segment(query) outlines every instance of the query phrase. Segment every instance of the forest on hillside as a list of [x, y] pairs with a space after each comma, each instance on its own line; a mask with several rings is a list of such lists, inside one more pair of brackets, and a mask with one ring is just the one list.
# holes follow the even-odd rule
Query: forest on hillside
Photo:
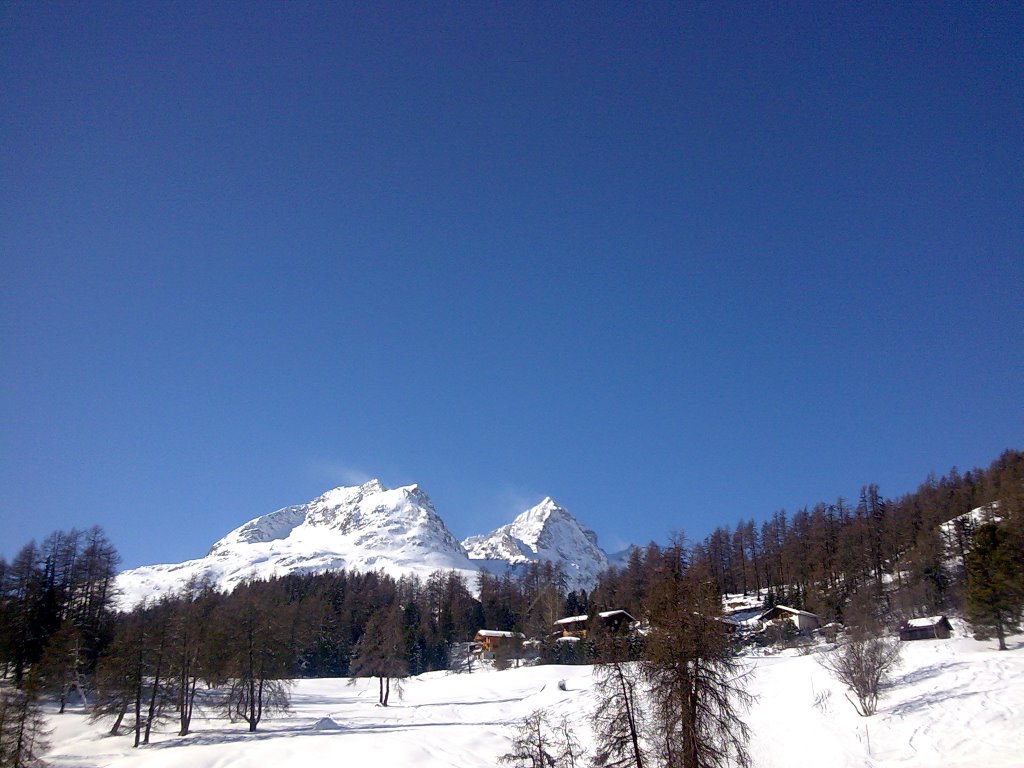
[[[941, 613], [966, 613], [979, 632], [1003, 633], [1020, 619], [1024, 588], [1024, 452], [1007, 450], [987, 468], [927, 478], [915, 492], [888, 500], [876, 485], [865, 485], [855, 503], [841, 498], [788, 514], [779, 511], [760, 523], [750, 519], [717, 528], [699, 543], [674, 534], [670, 542], [633, 548], [625, 567], [608, 569], [591, 592], [566, 591], [564, 574], [550, 564], [533, 564], [515, 577], [484, 574], [471, 586], [453, 572], [438, 572], [424, 580], [342, 570], [318, 575], [295, 575], [243, 584], [227, 595], [194, 580], [174, 595], [121, 614], [113, 610], [117, 552], [102, 530], [56, 532], [41, 543], [27, 543], [10, 563], [0, 560], [0, 672], [9, 690], [0, 707], [0, 730], [28, 722], [41, 699], [65, 702], [88, 695], [96, 718], [107, 718], [113, 734], [125, 728], [144, 744], [155, 721], [174, 717], [182, 734], [188, 733], [197, 690], [212, 685], [224, 691], [224, 707], [254, 731], [265, 714], [287, 703], [286, 680], [301, 677], [379, 676], [384, 704], [384, 683], [465, 662], [454, 650], [481, 629], [512, 631], [534, 639], [541, 662], [602, 662], [615, 655], [641, 653], [598, 637], [577, 646], [554, 642], [552, 627], [557, 618], [621, 608], [653, 627], [715, 616], [725, 594], [766, 594], [766, 607], [777, 602], [818, 613], [823, 620], [893, 627], [906, 618]], [[728, 649], [717, 639], [703, 636], [724, 660]]]

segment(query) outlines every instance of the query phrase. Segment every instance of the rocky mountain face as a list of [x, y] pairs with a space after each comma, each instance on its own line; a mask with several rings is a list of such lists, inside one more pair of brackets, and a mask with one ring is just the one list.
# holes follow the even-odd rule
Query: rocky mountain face
[[563, 566], [570, 589], [593, 588], [598, 572], [608, 565], [607, 555], [597, 546], [597, 536], [549, 498], [489, 535], [470, 537], [460, 544], [446, 527], [426, 493], [416, 485], [387, 490], [377, 479], [358, 486], [335, 488], [305, 504], [287, 507], [250, 520], [214, 543], [205, 557], [176, 564], [145, 566], [123, 572], [117, 579], [124, 608], [177, 589], [191, 577], [210, 578], [220, 589], [229, 590], [246, 579], [261, 579], [293, 573], [320, 572], [345, 568], [358, 571], [381, 570], [396, 577], [413, 573], [423, 578], [437, 570], [455, 570], [466, 576], [471, 589], [480, 570], [500, 573], [532, 561], [550, 560]]
[[514, 521], [485, 535], [470, 537], [461, 542], [470, 559], [481, 562], [486, 568], [488, 563], [507, 563], [515, 567], [531, 562], [549, 561], [561, 565], [565, 573], [569, 589], [591, 589], [596, 582], [598, 574], [609, 566], [608, 555], [597, 545], [597, 534], [577, 521], [569, 512], [549, 498], [545, 498], [541, 503], [519, 515]]

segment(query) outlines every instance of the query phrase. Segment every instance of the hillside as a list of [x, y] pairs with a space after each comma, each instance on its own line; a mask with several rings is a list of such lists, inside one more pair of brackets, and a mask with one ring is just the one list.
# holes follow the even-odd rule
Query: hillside
[[[161, 727], [153, 745], [133, 751], [129, 737], [104, 738], [104, 724], [90, 724], [78, 711], [51, 717], [53, 747], [46, 758], [55, 768], [157, 768], [187, 764], [193, 768], [271, 765], [279, 768], [371, 763], [379, 765], [469, 768], [495, 765], [498, 757], [508, 750], [513, 723], [539, 708], [570, 718], [576, 734], [586, 746], [591, 738], [586, 716], [591, 706], [590, 666], [546, 666], [494, 672], [489, 670], [472, 674], [429, 673], [407, 681], [404, 699], [387, 708], [376, 707], [376, 682], [364, 679], [351, 688], [344, 679], [299, 680], [293, 690], [293, 711], [287, 716], [266, 720], [255, 735], [209, 711], [194, 722], [196, 733], [180, 739], [170, 726]], [[752, 729], [750, 750], [755, 768], [786, 768], [811, 762], [833, 768], [911, 768], [928, 766], [1006, 768], [1019, 765], [1024, 743], [1017, 714], [1024, 710], [1024, 636], [1014, 636], [1011, 652], [997, 653], [991, 645], [960, 636], [950, 640], [904, 643], [904, 663], [874, 718], [859, 718], [844, 699], [842, 690], [815, 661], [814, 655], [801, 656], [789, 652], [750, 659], [750, 690], [759, 698], [745, 719]]]

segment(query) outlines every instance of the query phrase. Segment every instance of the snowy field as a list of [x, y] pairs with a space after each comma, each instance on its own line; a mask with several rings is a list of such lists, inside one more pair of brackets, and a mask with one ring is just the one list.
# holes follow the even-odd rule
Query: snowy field
[[[109, 724], [92, 724], [76, 710], [50, 717], [52, 749], [45, 759], [56, 768], [121, 768], [269, 766], [276, 768], [350, 765], [470, 767], [497, 765], [497, 758], [509, 749], [512, 723], [540, 708], [574, 719], [581, 742], [589, 738], [590, 667], [548, 666], [466, 674], [432, 673], [406, 681], [404, 698], [385, 709], [376, 705], [377, 681], [303, 680], [295, 683], [290, 714], [265, 720], [253, 735], [243, 723], [232, 724], [210, 711], [194, 718], [194, 734], [179, 739], [173, 722], [161, 727], [150, 746], [132, 750], [130, 736], [105, 737]], [[790, 652], [751, 658], [751, 690], [759, 699], [746, 717], [753, 733], [749, 748], [756, 768], [786, 768], [813, 764], [836, 767], [925, 766], [1007, 768], [1024, 765], [1024, 636], [1012, 637], [1009, 652], [994, 651], [995, 642], [981, 643], [961, 636], [952, 639], [903, 643], [904, 662], [873, 718], [858, 718], [843, 691], [810, 656]]]

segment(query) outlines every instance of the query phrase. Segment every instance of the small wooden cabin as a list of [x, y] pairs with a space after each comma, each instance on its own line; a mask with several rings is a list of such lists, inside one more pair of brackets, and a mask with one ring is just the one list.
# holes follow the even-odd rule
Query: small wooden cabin
[[945, 639], [951, 637], [952, 627], [946, 616], [938, 616], [910, 619], [901, 626], [899, 632], [901, 641], [923, 640], [930, 639]]
[[492, 657], [495, 653], [509, 649], [514, 648], [517, 643], [521, 644], [525, 637], [523, 633], [507, 631], [489, 630], [483, 629], [477, 631], [473, 642], [479, 646], [479, 653], [485, 657]]
[[785, 621], [790, 621], [799, 631], [817, 629], [820, 625], [820, 620], [818, 616], [809, 612], [781, 605], [777, 605], [756, 617], [763, 624], [767, 624]]

